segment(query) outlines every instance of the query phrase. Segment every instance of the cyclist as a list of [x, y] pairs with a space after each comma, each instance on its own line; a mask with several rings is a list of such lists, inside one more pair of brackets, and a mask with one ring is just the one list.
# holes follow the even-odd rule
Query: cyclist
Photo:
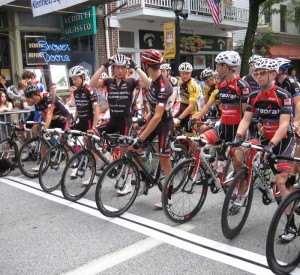
[[187, 62], [185, 62], [179, 65], [179, 69], [180, 77], [178, 83], [179, 88], [178, 88], [180, 96], [180, 104], [179, 111], [173, 115], [176, 119], [177, 117], [176, 126], [185, 127], [188, 135], [194, 135], [193, 130], [188, 126], [189, 120], [193, 115], [197, 113], [198, 109], [197, 103], [200, 92], [200, 87], [192, 77], [193, 68], [191, 64]]
[[[200, 112], [197, 114], [196, 118], [197, 120], [201, 119], [205, 116], [212, 117], [216, 118], [221, 116], [221, 112], [220, 101], [219, 94], [218, 96], [219, 91], [217, 87], [217, 83], [218, 81], [216, 77], [216, 72], [209, 68], [207, 68], [201, 72], [201, 79], [205, 82], [204, 93], [204, 105]], [[202, 125], [199, 132], [203, 133], [211, 128], [211, 126], [207, 125]]]
[[72, 79], [74, 86], [71, 87], [70, 90], [74, 97], [76, 109], [75, 118], [75, 122], [78, 117], [80, 121], [74, 125], [74, 129], [75, 128], [83, 132], [87, 132], [89, 130], [96, 127], [98, 123], [99, 114], [99, 110], [96, 92], [93, 91], [90, 86], [85, 83], [86, 75], [85, 68], [81, 66], [73, 66], [69, 71], [69, 77]]
[[[167, 78], [161, 73], [160, 66], [163, 60], [161, 52], [155, 49], [149, 49], [141, 52], [141, 61], [143, 70], [148, 74], [150, 78], [144, 82], [146, 88], [148, 88], [147, 99], [150, 106], [150, 113], [147, 114], [145, 118], [147, 122], [140, 134], [131, 148], [138, 149], [143, 146], [143, 141], [151, 141], [158, 135], [158, 151], [159, 161], [166, 178], [169, 174], [171, 170], [171, 163], [170, 159], [171, 155], [170, 141], [169, 136], [173, 129], [174, 125], [173, 118], [171, 112], [172, 96], [173, 90], [171, 85]], [[155, 204], [155, 207], [162, 208], [161, 202]]]
[[259, 90], [259, 86], [255, 79], [254, 79], [252, 75], [254, 71], [254, 66], [257, 61], [261, 58], [262, 58], [262, 56], [255, 54], [250, 57], [248, 61], [249, 67], [249, 73], [248, 75], [243, 77], [243, 81], [244, 79], [250, 86], [251, 87], [251, 91], [254, 92]]
[[[233, 141], [240, 121], [246, 108], [247, 97], [249, 96], [250, 88], [248, 83], [240, 78], [241, 77], [235, 73], [240, 65], [241, 61], [239, 54], [234, 51], [225, 51], [220, 53], [216, 56], [215, 61], [217, 64], [217, 71], [221, 80], [218, 85], [218, 89], [219, 91], [218, 96], [220, 100], [222, 113], [221, 114], [221, 123], [212, 129], [207, 131], [202, 134], [202, 137], [207, 140], [211, 144], [215, 144], [218, 140]], [[236, 171], [240, 170], [242, 166], [242, 162], [238, 154], [235, 159], [235, 165]]]
[[[253, 74], [257, 81], [260, 87], [260, 91], [257, 91], [250, 94], [247, 104], [247, 108], [244, 116], [237, 130], [234, 142], [237, 146], [241, 144], [254, 114], [257, 113], [263, 125], [263, 133], [264, 137], [260, 140], [263, 145], [265, 145], [265, 151], [270, 154], [283, 155], [289, 157], [293, 157], [295, 146], [295, 142], [294, 135], [291, 123], [292, 109], [292, 99], [290, 93], [274, 84], [278, 70], [278, 64], [275, 60], [267, 58], [261, 58], [256, 63], [254, 68], [256, 70]], [[293, 162], [279, 159], [277, 169], [282, 172], [276, 175], [276, 182], [283, 199], [291, 192], [285, 185]], [[293, 224], [294, 220], [292, 218], [292, 224], [289, 225], [287, 231], [279, 236], [282, 241], [290, 241], [296, 236], [297, 230]]]
[[171, 76], [171, 68], [170, 64], [166, 63], [165, 63], [160, 66], [160, 69], [162, 73], [169, 81], [173, 88], [173, 106], [174, 104], [175, 103], [178, 96], [178, 81], [176, 77]]

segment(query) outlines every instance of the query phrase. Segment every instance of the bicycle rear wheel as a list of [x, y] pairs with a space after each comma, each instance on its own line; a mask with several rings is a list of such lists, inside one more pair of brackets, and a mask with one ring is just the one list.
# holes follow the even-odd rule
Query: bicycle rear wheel
[[[125, 158], [121, 158], [113, 162], [106, 167], [98, 181], [95, 194], [95, 200], [98, 208], [100, 212], [104, 215], [108, 217], [117, 217], [121, 215], [129, 209], [135, 200], [138, 193], [140, 182], [140, 173], [136, 164], [131, 160]], [[117, 194], [118, 190], [122, 190], [124, 188], [126, 183], [129, 184], [131, 183], [131, 190], [128, 194], [121, 196]], [[131, 176], [131, 180], [129, 180]]]
[[[248, 173], [246, 169], [242, 169], [234, 178], [229, 187], [226, 193], [226, 196], [223, 205], [221, 221], [222, 231], [224, 235], [227, 239], [232, 239], [239, 234], [245, 224], [249, 214], [251, 207], [253, 196], [253, 183], [247, 184]], [[248, 191], [244, 189], [248, 187]]]
[[50, 148], [41, 162], [40, 166], [39, 175], [39, 182], [42, 189], [46, 192], [52, 192], [60, 186], [62, 174], [69, 160], [68, 152], [66, 150], [62, 145], [58, 144]]
[[195, 159], [188, 159], [176, 165], [172, 170], [169, 176], [164, 185], [162, 193], [162, 206], [165, 214], [171, 221], [179, 223], [183, 223], [188, 221], [192, 219], [200, 210], [203, 205], [207, 195], [208, 183], [207, 176], [202, 166], [200, 165], [197, 172], [198, 174], [197, 178], [193, 182], [193, 178], [195, 171]]
[[[300, 225], [300, 190], [297, 190], [289, 195], [278, 207], [275, 212], [273, 217], [269, 228], [267, 237], [266, 254], [268, 264], [271, 270], [276, 274], [288, 274], [298, 266], [300, 262], [300, 239], [299, 235]], [[295, 225], [297, 230], [296, 237], [292, 241], [288, 242], [284, 242], [278, 237], [285, 232], [288, 226], [286, 212], [288, 208], [292, 208], [291, 212], [294, 216]]]
[[77, 153], [72, 157], [65, 167], [62, 175], [61, 182], [61, 189], [64, 197], [71, 201], [76, 201], [83, 197], [88, 191], [93, 183], [96, 172], [96, 162], [94, 157], [91, 152], [85, 150]]
[[0, 170], [0, 177], [3, 177], [9, 174], [10, 172], [15, 166], [17, 158], [18, 148], [16, 143], [15, 142], [8, 139], [6, 139], [0, 142], [0, 159], [3, 160], [7, 161], [7, 163], [9, 167], [6, 169]]
[[39, 138], [41, 137], [33, 137], [25, 142], [22, 146], [19, 151], [18, 158], [18, 164], [19, 168], [23, 175], [24, 175], [29, 178], [37, 178], [39, 174], [39, 166], [42, 159], [42, 152], [47, 152], [50, 147], [50, 144], [44, 139]]

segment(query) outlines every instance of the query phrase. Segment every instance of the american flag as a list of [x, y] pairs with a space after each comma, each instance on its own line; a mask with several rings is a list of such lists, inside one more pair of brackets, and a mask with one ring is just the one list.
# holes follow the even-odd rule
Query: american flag
[[213, 20], [216, 25], [220, 24], [222, 20], [221, 15], [221, 7], [220, 0], [207, 0], [207, 2], [209, 6], [212, 16]]

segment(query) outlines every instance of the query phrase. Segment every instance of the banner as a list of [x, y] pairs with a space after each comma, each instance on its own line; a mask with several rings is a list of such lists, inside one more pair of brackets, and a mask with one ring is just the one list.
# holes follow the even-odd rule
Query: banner
[[85, 2], [87, 2], [87, 0], [62, 0], [64, 1], [58, 0], [31, 0], [31, 4], [33, 16], [34, 17], [49, 13], [67, 8], [71, 6]]
[[164, 24], [164, 59], [174, 59], [176, 54], [176, 46], [175, 27], [175, 22], [169, 22]]

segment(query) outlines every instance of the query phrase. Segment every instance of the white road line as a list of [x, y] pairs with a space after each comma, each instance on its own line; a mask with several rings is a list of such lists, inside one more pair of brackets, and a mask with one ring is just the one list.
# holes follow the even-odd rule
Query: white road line
[[[186, 232], [170, 226], [131, 214], [127, 213], [123, 215], [125, 219], [119, 218], [109, 218], [102, 215], [97, 209], [93, 209], [77, 203], [73, 203], [64, 199], [59, 191], [53, 192], [60, 197], [59, 197], [31, 188], [32, 187], [37, 188], [41, 190], [39, 184], [26, 180], [22, 179], [22, 183], [29, 185], [25, 186], [12, 181], [13, 180], [19, 181], [21, 179], [14, 177], [8, 177], [4, 179], [0, 179], [0, 181], [25, 191], [47, 199], [67, 206], [110, 222], [138, 232], [165, 243], [181, 248], [188, 251], [214, 260], [246, 271], [255, 274], [273, 274], [270, 270], [255, 264], [243, 260], [235, 257], [241, 257], [258, 263], [267, 266], [267, 264], [265, 256], [214, 241]], [[83, 199], [80, 202], [94, 208], [96, 206], [95, 202]], [[128, 221], [127, 219], [134, 221], [134, 222]], [[223, 254], [225, 253], [229, 253], [229, 255]]]

